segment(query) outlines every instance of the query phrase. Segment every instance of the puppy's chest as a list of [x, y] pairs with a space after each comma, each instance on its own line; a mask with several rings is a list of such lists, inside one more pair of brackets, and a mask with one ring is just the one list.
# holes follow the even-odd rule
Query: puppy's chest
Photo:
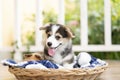
[[54, 58], [52, 58], [54, 62], [58, 64], [62, 64], [63, 57], [62, 57], [61, 53], [57, 53], [52, 57]]

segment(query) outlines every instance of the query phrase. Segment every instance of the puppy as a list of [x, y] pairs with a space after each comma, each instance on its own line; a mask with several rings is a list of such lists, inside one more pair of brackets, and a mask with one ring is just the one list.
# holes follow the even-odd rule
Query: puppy
[[49, 60], [55, 63], [63, 66], [69, 68], [73, 68], [74, 56], [74, 54], [72, 50], [72, 38], [74, 38], [75, 37], [69, 28], [63, 25], [59, 24], [48, 24], [40, 28], [40, 30], [44, 30], [45, 32], [46, 37], [44, 36], [45, 45], [44, 48], [44, 55], [45, 59]]
[[35, 61], [39, 60], [43, 60], [44, 58], [43, 57], [43, 53], [42, 52], [38, 53], [26, 54], [24, 56], [24, 61], [31, 61], [35, 60]]

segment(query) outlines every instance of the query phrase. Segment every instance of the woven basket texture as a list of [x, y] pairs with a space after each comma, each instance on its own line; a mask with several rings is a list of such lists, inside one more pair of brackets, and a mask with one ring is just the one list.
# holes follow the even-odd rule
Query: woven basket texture
[[13, 67], [9, 67], [9, 71], [13, 74], [14, 74], [17, 79], [20, 80], [93, 80], [97, 79], [100, 75], [102, 73], [107, 69], [108, 65], [107, 63], [106, 65], [94, 68], [85, 69], [83, 68], [65, 69], [49, 69], [45, 70], [41, 69], [29, 69], [21, 68]]

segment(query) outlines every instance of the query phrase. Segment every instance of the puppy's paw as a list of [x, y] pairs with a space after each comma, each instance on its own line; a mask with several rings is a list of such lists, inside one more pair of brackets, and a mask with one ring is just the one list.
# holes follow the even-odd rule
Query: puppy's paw
[[72, 69], [74, 64], [65, 63], [64, 65], [63, 63], [63, 67], [67, 69]]

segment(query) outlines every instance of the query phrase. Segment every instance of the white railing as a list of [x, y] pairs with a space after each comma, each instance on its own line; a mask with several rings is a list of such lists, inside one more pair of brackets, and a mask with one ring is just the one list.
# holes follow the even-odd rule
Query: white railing
[[75, 45], [73, 48], [73, 50], [78, 51], [102, 51], [100, 52], [107, 51], [120, 51], [120, 45], [113, 45], [111, 41], [112, 41], [111, 38], [112, 34], [111, 36], [111, 5], [110, 0], [104, 0], [104, 24], [105, 22], [104, 26], [104, 30], [105, 34], [103, 35], [105, 35], [104, 39], [105, 43], [104, 45], [88, 45], [88, 17], [87, 10], [88, 12], [87, 6], [87, 2], [88, 4], [87, 0], [80, 0], [80, 6], [81, 4], [80, 8], [81, 12], [80, 18], [81, 16], [81, 45]]
[[2, 44], [2, 5], [1, 0], [0, 1], [0, 48]]
[[[105, 22], [104, 29], [105, 35], [104, 39], [105, 43], [104, 45], [89, 45], [88, 42], [88, 7], [87, 9], [88, 5], [88, 1], [86, 0], [80, 0], [80, 8], [81, 12], [80, 15], [81, 23], [80, 21], [81, 25], [81, 29], [80, 33], [81, 37], [81, 45], [74, 45], [73, 48], [74, 51], [90, 51], [88, 52], [95, 51], [93, 52], [98, 51], [102, 51], [100, 52], [107, 51], [120, 51], [120, 45], [113, 45], [111, 41], [112, 41], [111, 38], [111, 7], [110, 0], [104, 0], [104, 24]], [[36, 8], [36, 20], [35, 37], [35, 46], [31, 46], [30, 49], [30, 51], [39, 51], [43, 50], [43, 46], [40, 45], [42, 44], [40, 44], [42, 40], [42, 34], [40, 30], [39, 32], [39, 27], [43, 25], [43, 17], [42, 13], [43, 9], [42, 2], [44, 0], [35, 0], [37, 1]], [[17, 41], [20, 48], [19, 50], [22, 51], [26, 51], [27, 49], [25, 47], [21, 46], [21, 36], [20, 38], [21, 30], [20, 28], [21, 24], [21, 20], [19, 19], [21, 19], [20, 15], [21, 17], [21, 10], [20, 5], [21, 7], [20, 3], [21, 4], [20, 0], [15, 0], [15, 29], [16, 29], [15, 40]], [[65, 22], [65, 13], [64, 4], [64, 0], [59, 0], [58, 7], [59, 11], [58, 18], [58, 23], [64, 24]], [[10, 47], [6, 48], [6, 47], [4, 48], [0, 48], [0, 51], [11, 51], [14, 49], [12, 48], [8, 48]], [[1, 5], [0, 8], [0, 31], [2, 27], [2, 23], [1, 18], [2, 17], [1, 12]], [[1, 33], [0, 36], [1, 38]], [[0, 43], [1, 45], [1, 40]]]

